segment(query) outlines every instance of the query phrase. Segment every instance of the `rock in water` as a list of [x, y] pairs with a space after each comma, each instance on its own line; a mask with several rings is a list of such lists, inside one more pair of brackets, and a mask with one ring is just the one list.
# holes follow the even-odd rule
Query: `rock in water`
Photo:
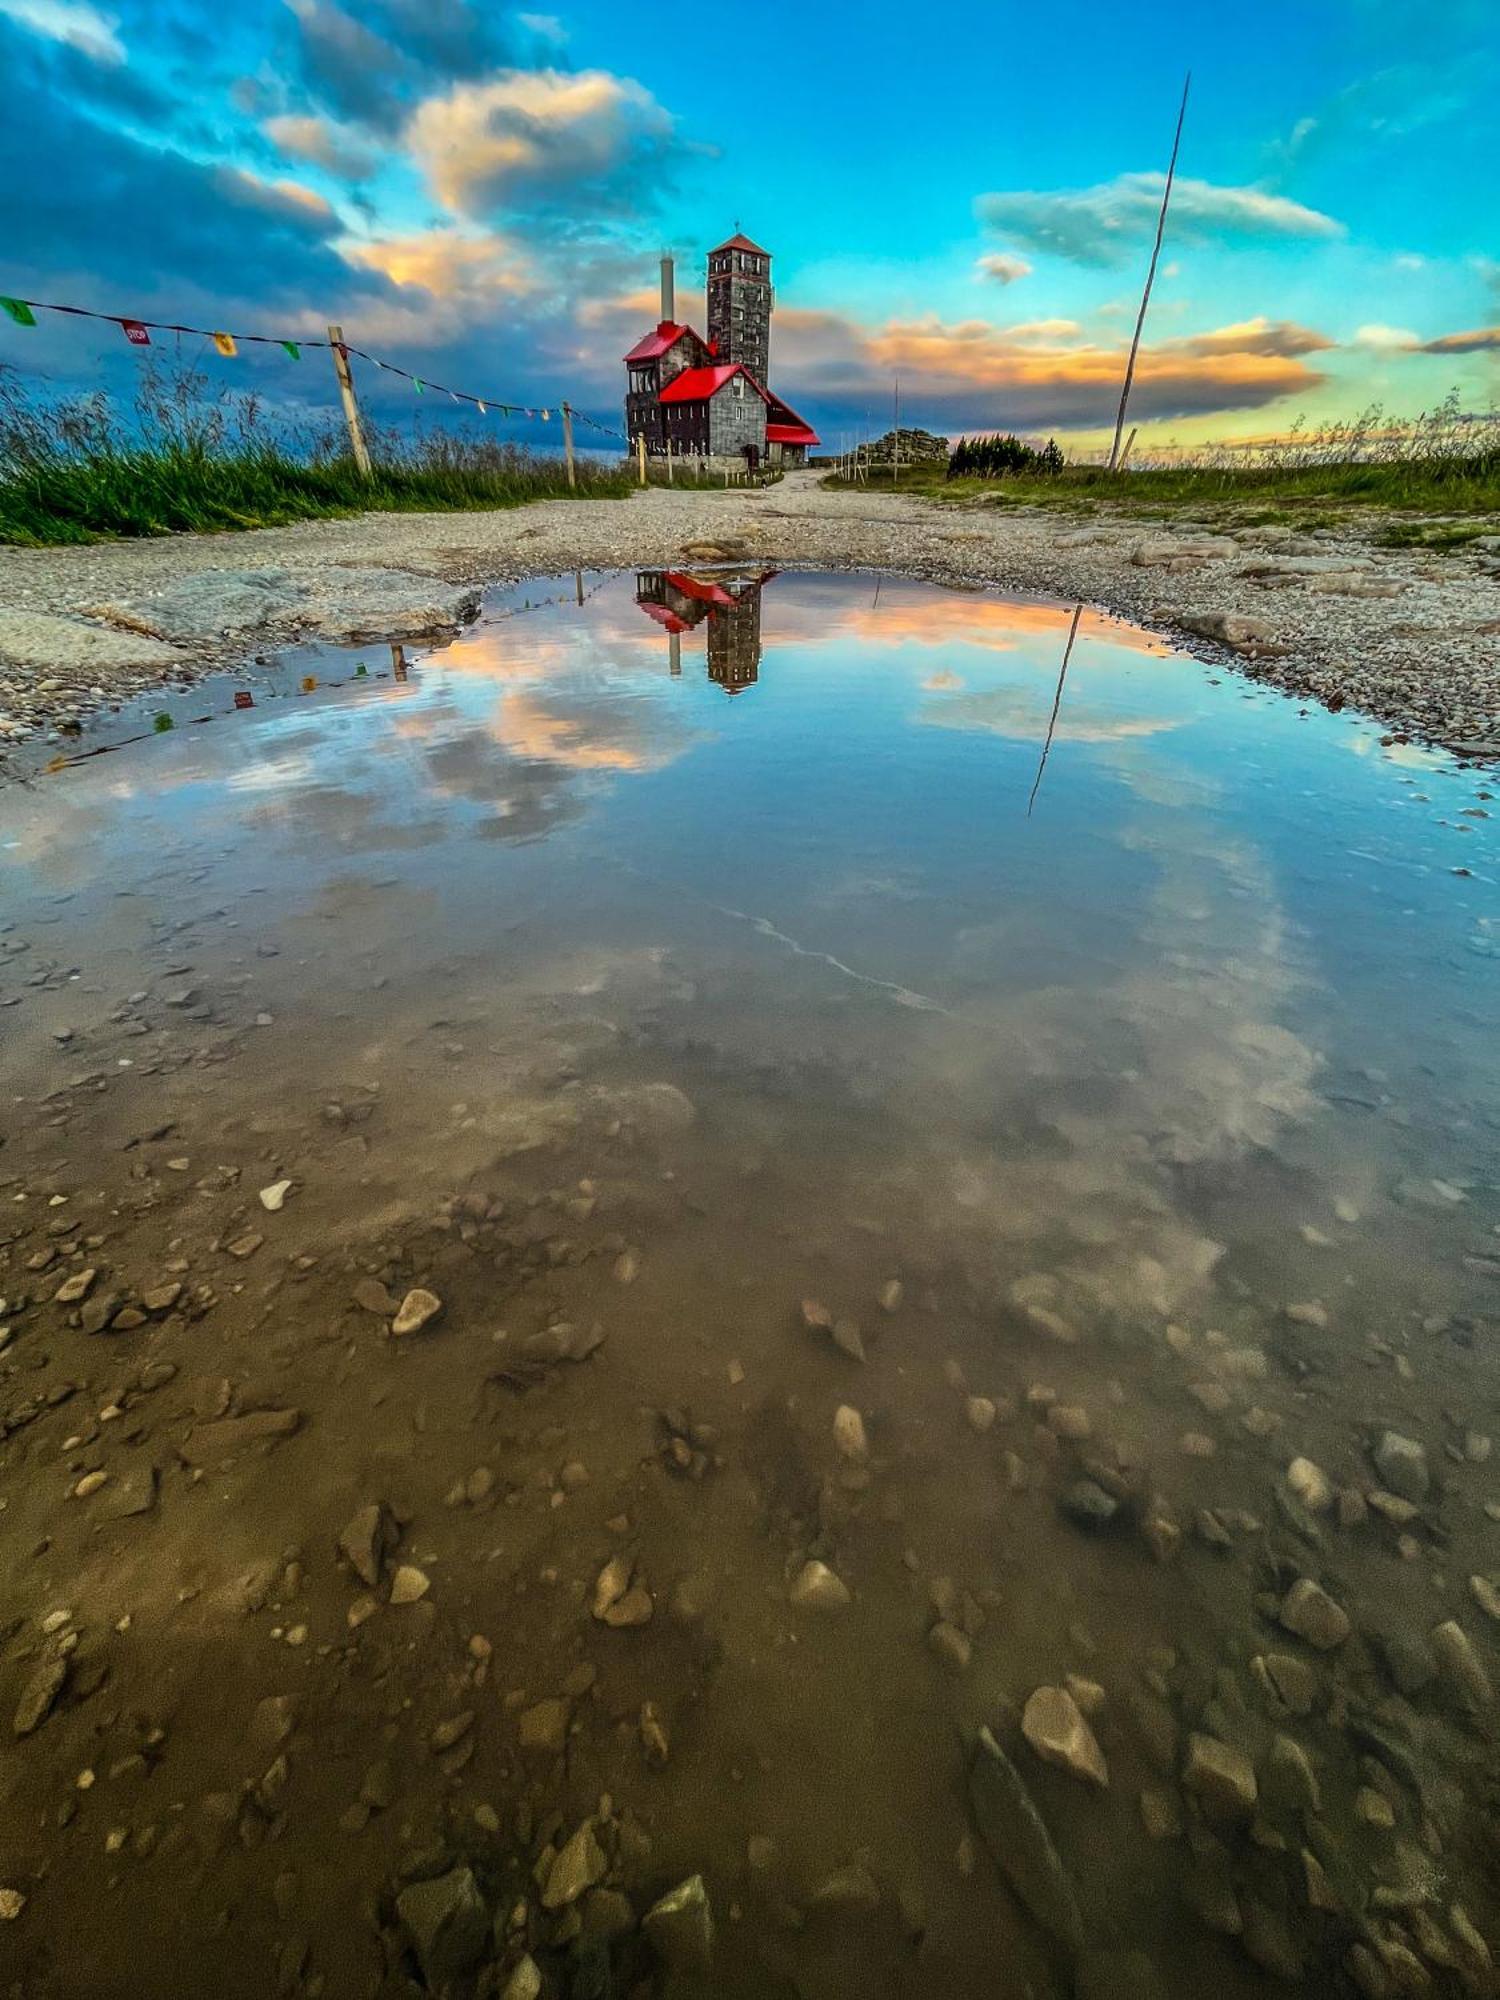
[[1304, 1577], [1294, 1583], [1283, 1601], [1279, 1615], [1281, 1625], [1320, 1650], [1332, 1650], [1345, 1642], [1351, 1631], [1350, 1621], [1345, 1611], [1312, 1580]]
[[1108, 1786], [1108, 1767], [1097, 1741], [1072, 1695], [1063, 1689], [1045, 1686], [1037, 1688], [1026, 1703], [1022, 1721], [1023, 1735], [1039, 1757], [1103, 1788]]
[[851, 1601], [851, 1595], [846, 1585], [832, 1570], [819, 1561], [809, 1559], [793, 1582], [790, 1593], [791, 1602], [797, 1606], [829, 1610], [845, 1608]]
[[1020, 1774], [986, 1728], [982, 1727], [969, 1765], [968, 1791], [974, 1821], [996, 1865], [1029, 1913], [1073, 1957], [1083, 1948], [1083, 1924], [1073, 1886]]
[[702, 1875], [694, 1875], [663, 1896], [647, 1913], [641, 1925], [659, 1957], [674, 1972], [705, 1972], [711, 1963], [714, 1944], [713, 1917]]
[[373, 1588], [380, 1582], [386, 1552], [396, 1539], [394, 1528], [382, 1503], [372, 1503], [359, 1510], [339, 1535], [339, 1548], [361, 1581]]
[[13, 1720], [14, 1733], [19, 1737], [32, 1733], [46, 1718], [63, 1687], [68, 1671], [68, 1659], [65, 1653], [50, 1649], [34, 1670], [22, 1691]]
[[592, 1821], [585, 1821], [557, 1855], [552, 1864], [541, 1899], [544, 1906], [549, 1912], [568, 1907], [604, 1877], [608, 1870], [608, 1861], [594, 1834]]
[[834, 1442], [840, 1456], [851, 1464], [862, 1465], [866, 1463], [869, 1455], [866, 1431], [860, 1413], [850, 1405], [841, 1405], [836, 1412], [833, 1425]]
[[489, 1917], [471, 1870], [461, 1866], [442, 1877], [409, 1885], [396, 1898], [396, 1908], [417, 1955], [427, 1986], [437, 1992], [472, 1968], [484, 1954], [489, 1942]]

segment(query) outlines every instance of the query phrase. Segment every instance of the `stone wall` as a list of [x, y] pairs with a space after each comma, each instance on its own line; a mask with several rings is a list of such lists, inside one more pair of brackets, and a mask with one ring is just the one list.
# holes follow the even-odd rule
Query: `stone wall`
[[895, 452], [895, 442], [899, 436], [899, 457], [902, 464], [921, 462], [938, 462], [946, 465], [950, 452], [948, 439], [922, 430], [902, 427], [899, 432], [888, 432], [882, 437], [861, 447], [861, 455], [866, 463], [883, 464], [892, 462]]
[[710, 400], [710, 452], [717, 457], [739, 456], [746, 445], [754, 445], [763, 457], [765, 452], [766, 405], [741, 374], [723, 383]]

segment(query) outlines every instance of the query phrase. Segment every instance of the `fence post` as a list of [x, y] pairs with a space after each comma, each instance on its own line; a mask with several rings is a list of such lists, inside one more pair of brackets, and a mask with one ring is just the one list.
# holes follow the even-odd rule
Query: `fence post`
[[341, 325], [329, 324], [328, 332], [344, 413], [348, 428], [352, 452], [359, 471], [367, 479], [374, 475], [369, 452], [364, 438], [347, 350], [344, 344]]
[[561, 405], [561, 412], [568, 484], [570, 489], [576, 490], [576, 478], [571, 406], [564, 400]]
[[666, 450], [667, 468], [667, 482], [669, 486], [675, 484], [672, 446], [671, 439], [668, 437]]
[[647, 484], [646, 455], [646, 442], [644, 432], [637, 434], [636, 444], [638, 467], [638, 484], [643, 487]]

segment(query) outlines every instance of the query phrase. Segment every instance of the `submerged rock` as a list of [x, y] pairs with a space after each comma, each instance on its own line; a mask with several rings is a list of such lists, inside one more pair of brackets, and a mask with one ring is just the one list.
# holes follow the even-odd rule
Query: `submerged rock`
[[845, 1608], [852, 1600], [848, 1588], [834, 1572], [820, 1561], [810, 1560], [803, 1567], [791, 1586], [790, 1601], [800, 1607], [827, 1610]]
[[1035, 1690], [1026, 1704], [1022, 1720], [1023, 1735], [1039, 1757], [1103, 1788], [1108, 1785], [1108, 1768], [1095, 1736], [1073, 1696], [1061, 1688], [1043, 1686]]
[[1351, 1627], [1347, 1613], [1314, 1581], [1305, 1577], [1297, 1580], [1286, 1594], [1279, 1615], [1281, 1625], [1320, 1650], [1333, 1650], [1349, 1638]]
[[1420, 1443], [1389, 1430], [1382, 1434], [1372, 1451], [1372, 1460], [1385, 1488], [1412, 1504], [1420, 1504], [1427, 1496], [1430, 1485], [1430, 1474], [1425, 1449]]
[[704, 1972], [712, 1962], [715, 1935], [712, 1912], [702, 1874], [693, 1875], [663, 1896], [646, 1914], [641, 1925], [660, 1959], [674, 1972]]
[[415, 1950], [426, 1984], [436, 1992], [471, 1969], [484, 1954], [489, 1943], [490, 1919], [471, 1870], [462, 1866], [439, 1878], [408, 1885], [396, 1898], [397, 1911]]
[[969, 1804], [977, 1828], [996, 1865], [1030, 1914], [1070, 1954], [1076, 1955], [1083, 1946], [1083, 1923], [1073, 1885], [1022, 1777], [986, 1727], [981, 1729], [971, 1757], [968, 1781]]

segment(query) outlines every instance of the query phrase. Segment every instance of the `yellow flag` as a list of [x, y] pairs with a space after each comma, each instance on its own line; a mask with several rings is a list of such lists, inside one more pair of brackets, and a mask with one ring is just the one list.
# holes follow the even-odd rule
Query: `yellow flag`
[[226, 357], [234, 357], [237, 353], [237, 348], [235, 340], [231, 334], [223, 332], [214, 332], [212, 338], [216, 349], [219, 354]]

